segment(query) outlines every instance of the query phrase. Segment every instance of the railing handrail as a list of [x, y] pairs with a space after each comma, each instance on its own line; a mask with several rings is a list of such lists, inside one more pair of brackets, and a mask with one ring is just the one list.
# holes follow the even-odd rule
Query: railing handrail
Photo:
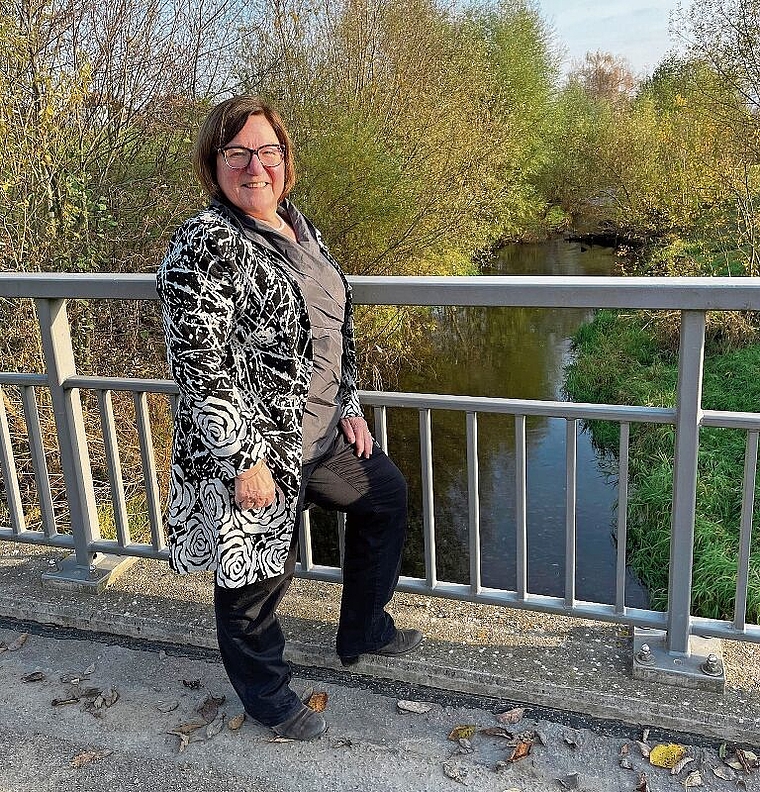
[[[760, 277], [681, 277], [623, 278], [608, 276], [509, 276], [349, 276], [355, 299], [358, 304], [594, 308], [611, 308], [675, 310], [760, 310]], [[0, 297], [12, 298], [71, 299], [157, 299], [154, 274], [99, 273], [95, 274], [46, 273], [5, 273], [0, 273]]]

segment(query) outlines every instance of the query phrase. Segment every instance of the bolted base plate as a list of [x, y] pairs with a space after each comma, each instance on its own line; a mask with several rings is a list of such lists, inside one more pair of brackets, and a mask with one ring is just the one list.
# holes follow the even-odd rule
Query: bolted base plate
[[58, 562], [55, 570], [42, 573], [41, 580], [43, 588], [78, 592], [88, 594], [99, 594], [120, 575], [131, 567], [137, 559], [133, 557], [124, 557], [96, 552], [93, 557], [93, 562], [89, 568], [78, 565], [74, 553]]
[[[666, 649], [666, 635], [665, 631], [635, 627], [633, 649], [633, 678], [640, 679], [694, 689], [723, 693], [725, 689], [725, 674], [723, 664], [722, 647], [720, 639], [691, 636], [689, 640], [690, 656], [669, 654]], [[707, 663], [708, 655], [716, 655], [719, 664], [716, 668]], [[641, 651], [644, 645], [649, 646], [649, 652]], [[712, 673], [707, 673], [704, 669], [705, 664]]]

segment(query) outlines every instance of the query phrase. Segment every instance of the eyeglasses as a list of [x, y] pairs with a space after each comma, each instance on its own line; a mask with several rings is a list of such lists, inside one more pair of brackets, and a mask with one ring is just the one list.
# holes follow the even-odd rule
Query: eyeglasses
[[278, 167], [284, 160], [284, 146], [277, 144], [268, 144], [255, 149], [239, 146], [220, 147], [218, 151], [222, 156], [227, 166], [233, 169], [242, 169], [248, 167], [255, 154], [262, 166], [267, 167]]

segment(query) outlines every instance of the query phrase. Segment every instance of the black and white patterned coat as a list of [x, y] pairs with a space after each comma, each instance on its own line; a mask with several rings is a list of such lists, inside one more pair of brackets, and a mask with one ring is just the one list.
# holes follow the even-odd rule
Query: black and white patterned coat
[[[180, 390], [174, 427], [167, 525], [170, 567], [180, 573], [214, 569], [219, 586], [235, 588], [282, 573], [296, 519], [296, 504], [300, 483], [302, 459], [302, 418], [311, 379], [312, 353], [310, 324], [305, 300], [279, 254], [245, 236], [235, 215], [224, 206], [215, 204], [186, 221], [175, 233], [157, 273], [157, 289], [161, 300], [169, 369]], [[278, 489], [274, 503], [265, 509], [243, 511], [234, 502], [234, 477], [262, 458], [266, 459]], [[361, 415], [355, 380], [356, 363], [350, 288], [317, 234], [321, 250], [341, 275], [346, 291], [340, 399], [343, 417]]]

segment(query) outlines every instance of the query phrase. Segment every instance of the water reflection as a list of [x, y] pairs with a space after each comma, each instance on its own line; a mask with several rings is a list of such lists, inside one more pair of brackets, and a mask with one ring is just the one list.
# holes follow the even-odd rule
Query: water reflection
[[[403, 372], [400, 390], [529, 399], [562, 399], [563, 370], [570, 353], [570, 337], [590, 313], [579, 309], [484, 308], [459, 307], [438, 310], [434, 360], [424, 373]], [[565, 540], [565, 421], [535, 418], [527, 420], [528, 587], [532, 593], [564, 595]], [[485, 586], [516, 588], [515, 541], [515, 421], [509, 416], [480, 414], [479, 427], [482, 581]], [[615, 485], [600, 469], [599, 460], [586, 432], [577, 433], [577, 531], [576, 596], [606, 602], [614, 601], [615, 547], [613, 535], [617, 494]], [[433, 411], [433, 435], [438, 579], [465, 582], [469, 580], [468, 520], [465, 417], [460, 413]], [[609, 275], [615, 263], [610, 249], [553, 241], [545, 244], [515, 246], [505, 249], [485, 274]], [[390, 452], [410, 481], [412, 533], [404, 571], [421, 576], [423, 572], [417, 411], [396, 410], [389, 413]], [[627, 604], [646, 607], [646, 591], [629, 575]]]

